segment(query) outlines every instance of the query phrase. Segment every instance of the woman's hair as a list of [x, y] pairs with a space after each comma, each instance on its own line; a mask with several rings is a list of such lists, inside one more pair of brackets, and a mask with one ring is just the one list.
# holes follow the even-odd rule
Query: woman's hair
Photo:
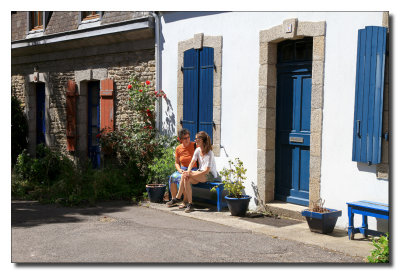
[[204, 149], [203, 153], [207, 153], [211, 150], [212, 150], [211, 138], [209, 136], [205, 131], [201, 131], [196, 134], [196, 138], [198, 138], [202, 139], [204, 145]]
[[184, 136], [188, 134], [190, 135], [190, 133], [188, 129], [182, 128], [183, 129], [179, 130], [178, 134], [178, 138], [181, 140]]

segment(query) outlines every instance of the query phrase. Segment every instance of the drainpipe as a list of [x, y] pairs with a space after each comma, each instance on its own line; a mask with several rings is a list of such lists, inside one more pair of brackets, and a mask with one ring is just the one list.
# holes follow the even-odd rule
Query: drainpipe
[[[159, 15], [155, 12], [152, 11], [151, 14], [154, 17], [155, 21], [155, 56], [156, 74], [155, 79], [156, 77], [156, 89], [158, 92], [161, 88], [160, 79], [161, 81], [161, 77], [160, 70], [161, 72], [160, 63], [160, 45], [159, 47], [160, 39], [159, 40], [160, 32], [160, 20]], [[161, 133], [162, 129], [162, 101], [160, 97], [157, 101], [156, 110], [157, 108], [157, 127], [160, 133]]]

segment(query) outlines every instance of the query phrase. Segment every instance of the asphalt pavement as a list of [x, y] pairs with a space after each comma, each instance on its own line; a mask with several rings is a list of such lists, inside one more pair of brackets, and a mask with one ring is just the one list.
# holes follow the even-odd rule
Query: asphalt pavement
[[[316, 245], [283, 238], [257, 231], [251, 227], [264, 224], [229, 216], [227, 212], [214, 212], [208, 208], [198, 209], [193, 213], [186, 214], [176, 208], [167, 209], [164, 204], [145, 204], [141, 206], [133, 205], [127, 202], [115, 202], [101, 203], [94, 207], [69, 208], [52, 205], [42, 205], [36, 202], [22, 201], [12, 201], [12, 263], [19, 263], [341, 263], [365, 263], [363, 256], [354, 256]], [[300, 225], [296, 220], [270, 219], [266, 225], [282, 230], [286, 227]], [[237, 225], [224, 224], [217, 220], [222, 217]], [[209, 218], [217, 216], [216, 221], [201, 219], [200, 215]], [[241, 222], [254, 224], [247, 227]]]

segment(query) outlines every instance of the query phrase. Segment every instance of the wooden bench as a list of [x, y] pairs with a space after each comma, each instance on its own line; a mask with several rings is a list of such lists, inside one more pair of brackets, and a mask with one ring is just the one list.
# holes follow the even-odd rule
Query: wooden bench
[[219, 182], [208, 182], [204, 183], [193, 184], [191, 188], [198, 188], [207, 189], [211, 190], [214, 186], [217, 186], [216, 191], [217, 195], [217, 199], [216, 201], [211, 199], [206, 199], [193, 195], [193, 200], [196, 201], [203, 202], [216, 205], [217, 207], [217, 211], [219, 212], [223, 209], [221, 208], [227, 207], [227, 203], [223, 201], [223, 196], [222, 191], [223, 193], [224, 188], [223, 184]]
[[[358, 233], [362, 233], [365, 238], [369, 235], [380, 236], [386, 234], [378, 231], [368, 229], [368, 216], [389, 220], [389, 207], [387, 204], [362, 200], [364, 201], [350, 202], [347, 203], [348, 207], [348, 215], [349, 219], [348, 234], [350, 240], [354, 240], [354, 234]], [[362, 227], [354, 227], [354, 214], [358, 214], [362, 215]]]

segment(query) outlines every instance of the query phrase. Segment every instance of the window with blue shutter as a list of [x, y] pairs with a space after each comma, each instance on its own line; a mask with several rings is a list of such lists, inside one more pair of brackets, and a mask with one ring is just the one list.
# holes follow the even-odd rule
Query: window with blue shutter
[[205, 131], [212, 139], [213, 135], [213, 78], [214, 66], [214, 49], [212, 48], [205, 47], [201, 49], [190, 49], [184, 52], [184, 60], [182, 69], [183, 73], [183, 120], [181, 120], [182, 127], [190, 130], [191, 140], [194, 140], [196, 132]]
[[362, 162], [370, 164], [377, 164], [381, 162], [382, 127], [384, 81], [385, 70], [386, 42], [387, 27], [368, 26], [364, 29], [359, 29], [358, 34], [357, 63], [354, 118], [353, 139], [353, 152], [352, 161]]

